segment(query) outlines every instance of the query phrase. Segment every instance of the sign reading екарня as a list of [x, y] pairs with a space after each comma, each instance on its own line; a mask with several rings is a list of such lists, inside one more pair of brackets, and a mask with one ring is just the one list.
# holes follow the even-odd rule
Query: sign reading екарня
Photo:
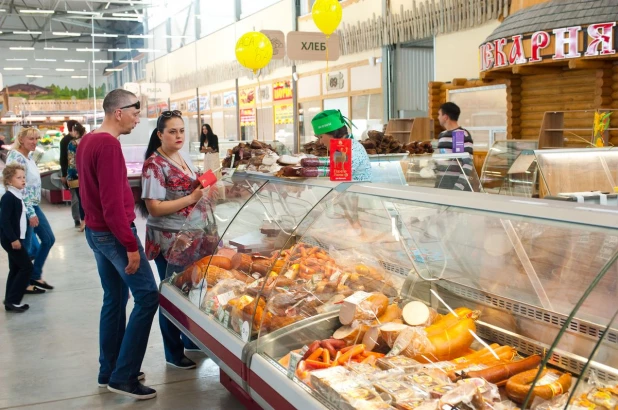
[[575, 26], [544, 31], [538, 31], [534, 33], [525, 35], [516, 35], [509, 38], [500, 38], [480, 45], [480, 71], [486, 71], [516, 65], [535, 63], [550, 59], [556, 61], [586, 57], [605, 56], [616, 54], [614, 43], [616, 22], [592, 24], [587, 27]]

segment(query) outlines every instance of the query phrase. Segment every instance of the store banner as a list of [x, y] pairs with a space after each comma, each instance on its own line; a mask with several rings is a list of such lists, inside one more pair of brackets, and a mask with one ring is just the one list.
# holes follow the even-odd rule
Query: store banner
[[306, 32], [292, 31], [287, 34], [287, 57], [292, 60], [317, 61], [334, 61], [338, 60], [340, 53], [339, 47], [340, 41], [338, 34], [333, 34], [327, 39], [324, 34], [316, 32]]
[[187, 101], [187, 110], [185, 110], [189, 113], [196, 113], [198, 110], [198, 102], [197, 98], [193, 98]]
[[616, 22], [604, 23], [592, 24], [586, 27], [579, 26], [569, 27], [531, 33], [525, 33], [498, 39], [482, 44], [479, 49], [480, 59], [480, 70], [484, 71], [517, 65], [547, 61], [556, 61], [588, 57], [616, 55], [615, 37]]
[[284, 59], [286, 51], [285, 42], [285, 35], [282, 31], [272, 30], [262, 30], [261, 33], [267, 36], [271, 42], [273, 50], [272, 60], [280, 60]]
[[284, 124], [293, 124], [293, 104], [281, 104], [279, 105], [274, 105], [275, 124], [281, 125]]
[[272, 89], [271, 85], [266, 85], [264, 86], [258, 87], [256, 93], [256, 102], [264, 103], [272, 101], [271, 97], [272, 93], [271, 94]]
[[200, 96], [199, 99], [199, 106], [200, 112], [209, 111], [210, 109], [210, 96], [208, 95], [206, 96]]
[[245, 109], [240, 109], [240, 125], [243, 126], [255, 126], [256, 124], [256, 113], [255, 108], [243, 108]]
[[223, 99], [222, 94], [219, 93], [211, 95], [211, 102], [212, 108], [221, 108], [223, 105]]
[[147, 114], [148, 118], [158, 118], [161, 112], [168, 111], [169, 107], [167, 103], [161, 102], [163, 103], [153, 104], [149, 104], [147, 110]]
[[232, 108], [237, 106], [237, 102], [236, 91], [230, 91], [223, 93], [223, 107], [226, 108]]
[[291, 81], [286, 79], [285, 81], [281, 81], [273, 83], [273, 100], [276, 101], [288, 100], [293, 98], [293, 94], [292, 90]]
[[239, 97], [240, 105], [242, 106], [249, 105], [253, 105], [255, 102], [255, 88], [251, 87], [253, 88], [245, 88], [240, 90], [239, 93]]

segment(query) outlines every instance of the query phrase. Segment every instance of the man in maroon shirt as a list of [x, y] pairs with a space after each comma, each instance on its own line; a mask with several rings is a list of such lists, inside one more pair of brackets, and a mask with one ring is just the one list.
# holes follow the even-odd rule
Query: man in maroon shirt
[[[145, 353], [153, 319], [158, 307], [158, 289], [151, 269], [137, 234], [134, 223], [135, 217], [133, 196], [128, 182], [126, 166], [118, 137], [131, 132], [139, 122], [140, 102], [134, 94], [118, 88], [107, 95], [103, 103], [105, 117], [101, 127], [83, 137], [78, 149], [76, 161], [80, 180], [80, 191], [83, 208], [86, 214], [86, 239], [94, 253], [104, 293], [104, 297], [100, 320], [100, 369], [98, 379], [99, 387], [107, 387], [110, 391], [142, 400], [156, 397], [156, 391], [140, 383], [144, 376], [140, 369]], [[130, 289], [136, 303], [126, 325], [126, 307]]]

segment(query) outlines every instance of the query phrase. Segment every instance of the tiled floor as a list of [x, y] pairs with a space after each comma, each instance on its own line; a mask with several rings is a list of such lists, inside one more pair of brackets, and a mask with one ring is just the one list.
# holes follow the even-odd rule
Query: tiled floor
[[[198, 362], [198, 370], [180, 370], [166, 367], [157, 317], [153, 325], [147, 352], [142, 369], [146, 374], [145, 383], [159, 391], [156, 399], [140, 402], [114, 394], [97, 387], [98, 359], [98, 326], [102, 292], [93, 256], [82, 234], [74, 229], [69, 207], [44, 204], [43, 208], [56, 236], [56, 243], [46, 264], [44, 278], [57, 288], [43, 295], [28, 295], [25, 300], [32, 308], [23, 314], [11, 314], [0, 310], [0, 409], [12, 408], [45, 410], [58, 409], [100, 409], [104, 408], [159, 409], [217, 409], [232, 410], [245, 408], [219, 383], [219, 368], [201, 353], [188, 353], [189, 357]], [[8, 264], [6, 254], [3, 250], [0, 254], [0, 294], [4, 295]], [[140, 235], [144, 233], [144, 221], [136, 221]], [[130, 300], [128, 310], [133, 308]]]

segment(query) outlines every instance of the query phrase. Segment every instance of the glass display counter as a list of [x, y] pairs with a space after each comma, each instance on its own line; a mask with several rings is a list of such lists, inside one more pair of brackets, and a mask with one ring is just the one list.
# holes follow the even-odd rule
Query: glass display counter
[[489, 151], [481, 172], [481, 183], [486, 193], [514, 196], [531, 197], [538, 195], [538, 178], [536, 158], [533, 151], [538, 149], [538, 141], [512, 140], [495, 142]]
[[411, 155], [408, 164], [403, 166], [406, 168], [406, 181], [408, 185], [412, 186], [474, 192], [482, 192], [483, 189], [473, 163], [472, 157], [467, 153], [459, 154], [437, 154]]
[[[222, 384], [264, 408], [340, 409], [413, 408], [411, 401], [430, 409], [458, 406], [453, 399], [469, 393], [479, 401], [470, 408], [513, 408], [532, 403], [531, 387], [547, 387], [554, 397], [593, 376], [607, 385], [618, 382], [618, 329], [612, 325], [617, 313], [613, 302], [618, 292], [618, 239], [616, 217], [603, 208], [535, 199], [523, 201], [499, 195], [485, 196], [482, 202], [472, 193], [379, 184], [354, 184], [336, 185], [315, 180], [289, 181], [235, 175], [220, 186], [219, 193], [195, 205], [170, 255], [169, 279], [161, 285], [161, 307], [165, 315], [182, 328], [222, 369]], [[490, 383], [479, 378], [465, 379], [474, 363], [476, 371], [513, 364], [522, 378], [524, 367], [526, 384], [503, 387], [510, 374]], [[549, 366], [549, 377], [533, 370], [540, 364]]]
[[618, 186], [618, 150], [611, 148], [588, 148], [586, 149], [573, 149], [539, 150], [534, 151], [540, 174], [540, 196], [559, 196], [576, 192], [597, 191], [608, 193], [614, 193], [614, 189]]

